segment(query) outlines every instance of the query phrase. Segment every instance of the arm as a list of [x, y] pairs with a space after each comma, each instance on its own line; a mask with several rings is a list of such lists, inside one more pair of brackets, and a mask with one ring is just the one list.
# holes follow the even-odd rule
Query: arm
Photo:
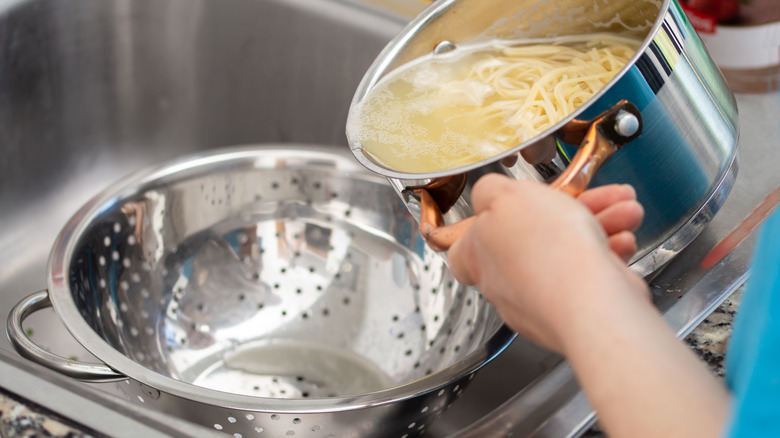
[[545, 347], [561, 353], [569, 360], [584, 390], [609, 434], [614, 437], [718, 436], [727, 416], [728, 394], [690, 350], [679, 341], [652, 304], [646, 284], [626, 267], [624, 261], [636, 249], [632, 231], [641, 221], [642, 211], [632, 190], [619, 186], [586, 192], [578, 202], [541, 184], [488, 175], [475, 185], [471, 196], [477, 217], [473, 225], [448, 253], [449, 266], [460, 281], [476, 285], [487, 299], [494, 304], [506, 323], [520, 334]]

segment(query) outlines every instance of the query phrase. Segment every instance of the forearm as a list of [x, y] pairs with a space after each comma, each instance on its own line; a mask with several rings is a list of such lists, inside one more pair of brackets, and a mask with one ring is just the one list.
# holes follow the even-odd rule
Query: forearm
[[717, 437], [721, 435], [729, 404], [728, 393], [703, 364], [676, 336], [649, 301], [624, 294], [607, 301], [608, 305], [585, 301], [584, 306], [592, 306], [571, 318], [568, 328], [574, 335], [568, 336], [565, 352], [602, 424], [611, 437]]

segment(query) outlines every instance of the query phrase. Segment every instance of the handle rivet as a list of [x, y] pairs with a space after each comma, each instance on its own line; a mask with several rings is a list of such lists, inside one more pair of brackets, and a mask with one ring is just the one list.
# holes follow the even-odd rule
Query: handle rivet
[[639, 129], [639, 121], [637, 117], [633, 114], [624, 110], [620, 110], [616, 116], [615, 127], [615, 131], [620, 135], [625, 137], [629, 137], [635, 134]]

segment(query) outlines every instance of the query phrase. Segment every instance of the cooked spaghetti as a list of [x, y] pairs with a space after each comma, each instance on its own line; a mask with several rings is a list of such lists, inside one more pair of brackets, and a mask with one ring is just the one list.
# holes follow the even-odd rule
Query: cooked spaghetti
[[418, 173], [452, 169], [485, 159], [512, 148], [537, 135], [569, 115], [601, 89], [621, 70], [638, 48], [640, 41], [606, 34], [597, 34], [584, 37], [569, 37], [541, 42], [514, 44], [495, 42], [482, 46], [457, 49], [445, 55], [430, 55], [392, 72], [375, 87], [362, 103], [353, 107], [348, 124], [350, 139], [385, 166], [400, 171]]

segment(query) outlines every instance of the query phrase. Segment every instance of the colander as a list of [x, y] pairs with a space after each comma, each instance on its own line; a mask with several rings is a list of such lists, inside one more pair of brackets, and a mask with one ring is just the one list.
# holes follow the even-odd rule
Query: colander
[[[48, 268], [48, 288], [23, 300], [9, 315], [8, 332], [14, 346], [23, 356], [75, 378], [93, 381], [127, 379], [126, 394], [133, 401], [238, 437], [321, 437], [360, 436], [407, 437], [419, 435], [461, 393], [476, 371], [514, 339], [493, 308], [475, 290], [456, 283], [441, 257], [425, 245], [409, 212], [386, 180], [363, 169], [346, 148], [298, 145], [262, 145], [219, 150], [178, 160], [143, 171], [117, 183], [84, 205], [66, 225], [53, 245]], [[29, 313], [51, 304], [72, 335], [105, 365], [76, 362], [48, 353], [27, 339], [21, 324]]]

